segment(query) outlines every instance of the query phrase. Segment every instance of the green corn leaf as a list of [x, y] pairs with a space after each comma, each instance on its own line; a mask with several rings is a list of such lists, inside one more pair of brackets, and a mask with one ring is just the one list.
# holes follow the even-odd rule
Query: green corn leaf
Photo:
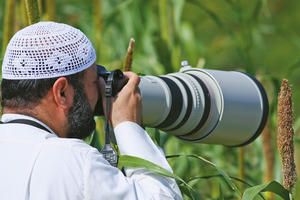
[[[195, 180], [202, 179], [208, 179], [215, 178], [219, 178], [221, 177], [222, 179], [222, 175], [220, 174], [216, 174], [214, 175], [198, 176], [191, 178], [190, 179], [186, 181], [188, 183]], [[230, 176], [230, 178], [236, 181], [244, 184], [248, 186], [248, 187], [252, 187], [252, 185], [243, 180], [240, 179], [232, 176]]]
[[[149, 161], [137, 157], [125, 155], [120, 155], [119, 160], [119, 167], [124, 167], [141, 168], [139, 167], [145, 168], [149, 170], [154, 173], [168, 177], [174, 178], [179, 181], [185, 184], [186, 185], [188, 185], [185, 181], [178, 176], [163, 168]], [[190, 189], [192, 189], [191, 186]]]
[[189, 157], [198, 159], [205, 162], [206, 163], [214, 167], [224, 179], [227, 184], [234, 192], [238, 194], [238, 196], [242, 196], [239, 190], [235, 184], [232, 181], [228, 174], [220, 168], [218, 167], [213, 163], [209, 161], [204, 158], [197, 155], [191, 154], [186, 155], [182, 154], [183, 155], [180, 154], [176, 155], [167, 156], [167, 158], [182, 157]]
[[201, 198], [199, 194], [194, 191], [189, 189], [187, 186], [183, 185], [179, 185], [179, 188], [182, 193], [183, 194], [184, 194], [191, 199], [196, 200], [201, 200], [204, 198]]
[[120, 169], [124, 167], [139, 168], [145, 168], [154, 173], [157, 174], [168, 177], [173, 178], [186, 186], [186, 188], [190, 193], [190, 198], [191, 196], [193, 200], [197, 200], [198, 199], [195, 194], [196, 192], [190, 185], [186, 183], [183, 179], [169, 171], [149, 161], [137, 157], [125, 155], [120, 155], [119, 160], [119, 162], [118, 166]]
[[84, 141], [88, 144], [92, 146], [92, 143], [95, 137], [95, 135], [94, 137], [95, 131], [93, 131], [92, 134], [82, 140]]
[[183, 194], [184, 194], [190, 198], [190, 199], [194, 199], [193, 198], [188, 188], [184, 185], [178, 185], [180, 190], [182, 193]]
[[[190, 183], [192, 181], [200, 179], [205, 179], [218, 178], [222, 178], [222, 175], [220, 174], [216, 174], [214, 175], [198, 176], [190, 178], [190, 179], [185, 182]], [[229, 177], [235, 181], [242, 183], [247, 186], [249, 187], [253, 187], [252, 185], [243, 180], [236, 177], [231, 176]], [[262, 194], [259, 193], [259, 196], [264, 200], [265, 200], [265, 199]]]
[[103, 144], [102, 146], [99, 140], [99, 136], [100, 137], [98, 132], [96, 129], [90, 136], [84, 139], [85, 142], [91, 146], [99, 150], [100, 152], [101, 150], [103, 146]]
[[104, 144], [104, 134], [100, 134], [104, 132], [104, 124], [100, 117], [99, 117], [95, 119], [96, 121], [96, 128], [91, 135], [86, 138], [84, 138], [84, 141], [91, 146], [97, 148], [100, 152]]
[[289, 193], [282, 185], [275, 181], [273, 181], [271, 182], [259, 185], [254, 186], [250, 188], [246, 189], [243, 195], [242, 200], [252, 200], [257, 195], [261, 192], [271, 192], [276, 194], [281, 197], [285, 200], [289, 200]]

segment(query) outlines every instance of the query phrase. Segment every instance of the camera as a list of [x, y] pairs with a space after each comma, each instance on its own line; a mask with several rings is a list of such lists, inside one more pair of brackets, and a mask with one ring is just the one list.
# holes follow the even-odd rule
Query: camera
[[[113, 73], [111, 89], [111, 96], [114, 97], [123, 87], [127, 82], [127, 78], [124, 75], [122, 71], [118, 69], [111, 72], [107, 71], [104, 66], [98, 65], [97, 66], [96, 64], [98, 77], [102, 77], [106, 83], [107, 83], [109, 75]], [[94, 115], [99, 116], [104, 115], [102, 100], [101, 95], [96, 105]]]
[[[256, 139], [262, 131], [266, 123], [268, 115], [269, 107], [267, 96], [263, 87], [257, 79], [248, 73], [232, 71], [209, 70], [205, 69], [193, 68], [186, 61], [182, 63], [182, 67], [179, 72], [169, 74], [160, 76], [142, 76], [140, 80], [139, 87], [142, 98], [142, 108], [143, 126], [152, 127], [157, 128], [182, 140], [190, 142], [197, 142], [215, 144], [222, 144], [228, 146], [242, 146], [248, 144]], [[114, 71], [114, 95], [121, 90], [126, 82], [123, 73], [119, 70]], [[98, 74], [106, 80], [108, 75], [112, 72], [107, 72], [103, 66], [97, 66], [98, 70]], [[101, 98], [98, 103], [96, 115], [103, 115]]]

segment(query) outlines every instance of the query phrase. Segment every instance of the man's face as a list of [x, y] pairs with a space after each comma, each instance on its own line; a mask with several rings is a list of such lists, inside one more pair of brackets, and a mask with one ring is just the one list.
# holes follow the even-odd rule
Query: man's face
[[94, 114], [93, 115], [96, 104], [98, 100], [99, 92], [99, 86], [98, 77], [96, 71], [96, 66], [95, 64], [85, 70], [84, 76], [81, 85], [74, 86], [74, 97], [73, 104], [69, 111], [68, 116], [69, 128], [69, 132], [67, 136], [70, 138], [76, 138], [81, 139], [86, 137], [90, 135], [95, 128]]
[[88, 99], [91, 109], [94, 111], [96, 104], [98, 100], [100, 88], [99, 87], [99, 81], [97, 73], [97, 69], [96, 64], [93, 64], [92, 66], [85, 70], [85, 72], [83, 80], [84, 91], [85, 91], [87, 99]]

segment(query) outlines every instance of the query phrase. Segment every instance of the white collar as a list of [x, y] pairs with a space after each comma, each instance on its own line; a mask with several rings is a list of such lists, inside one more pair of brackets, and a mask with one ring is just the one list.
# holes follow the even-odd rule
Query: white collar
[[7, 122], [18, 119], [26, 119], [34, 121], [40, 124], [46, 128], [53, 134], [57, 136], [55, 132], [48, 126], [44, 123], [37, 119], [27, 115], [19, 114], [3, 114], [2, 117], [1, 121], [5, 123], [6, 122]]

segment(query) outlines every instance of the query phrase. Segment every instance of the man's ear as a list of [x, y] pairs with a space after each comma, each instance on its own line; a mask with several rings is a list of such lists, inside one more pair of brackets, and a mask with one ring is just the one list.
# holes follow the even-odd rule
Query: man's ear
[[71, 107], [73, 103], [74, 91], [72, 86], [70, 85], [65, 77], [61, 77], [57, 79], [53, 85], [52, 89], [54, 100], [58, 107], [65, 109], [67, 109]]

